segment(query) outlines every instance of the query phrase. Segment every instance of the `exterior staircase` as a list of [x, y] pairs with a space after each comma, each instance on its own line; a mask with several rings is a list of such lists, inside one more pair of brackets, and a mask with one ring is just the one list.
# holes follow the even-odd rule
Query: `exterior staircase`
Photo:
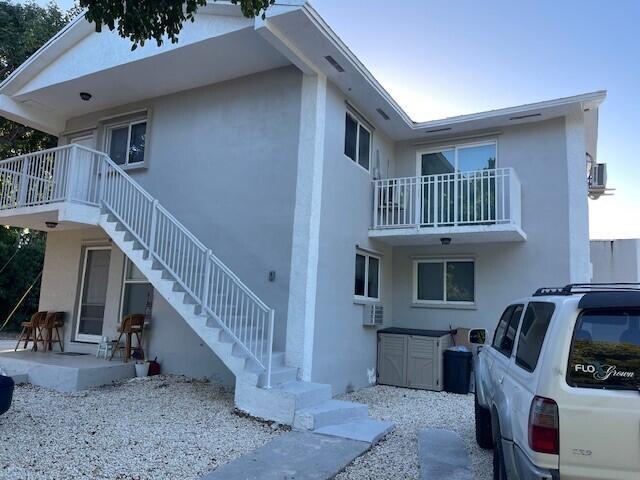
[[57, 203], [75, 203], [94, 208], [97, 212], [97, 223], [195, 332], [223, 362], [236, 378], [235, 402], [238, 409], [257, 417], [293, 426], [298, 429], [374, 442], [391, 430], [392, 424], [369, 419], [366, 405], [332, 399], [331, 385], [298, 381], [298, 368], [286, 366], [284, 352], [273, 351], [274, 311], [263, 302], [221, 261], [177, 220], [105, 154], [76, 144], [0, 161], [0, 210], [35, 207]]

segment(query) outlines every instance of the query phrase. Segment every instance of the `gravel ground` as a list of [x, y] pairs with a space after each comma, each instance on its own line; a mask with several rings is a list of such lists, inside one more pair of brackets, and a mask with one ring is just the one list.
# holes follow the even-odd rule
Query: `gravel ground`
[[12, 409], [0, 417], [0, 479], [126, 479], [130, 480], [153, 479], [196, 479], [217, 467], [260, 446], [281, 433], [268, 425], [233, 414], [233, 396], [215, 384], [190, 380], [180, 377], [161, 376], [127, 381], [121, 384], [72, 394], [62, 394], [29, 385], [16, 387]]
[[417, 449], [417, 430], [426, 427], [441, 428], [454, 431], [459, 434], [468, 447], [474, 473], [476, 480], [492, 480], [492, 453], [479, 448], [475, 442], [474, 419], [474, 404], [472, 395], [459, 395], [439, 392], [405, 389], [386, 386], [375, 386], [351, 394], [341, 395], [342, 399], [360, 402], [368, 404], [371, 417], [395, 422], [397, 428], [381, 442], [355, 461], [335, 478], [340, 480], [381, 479], [419, 479], [419, 471]]

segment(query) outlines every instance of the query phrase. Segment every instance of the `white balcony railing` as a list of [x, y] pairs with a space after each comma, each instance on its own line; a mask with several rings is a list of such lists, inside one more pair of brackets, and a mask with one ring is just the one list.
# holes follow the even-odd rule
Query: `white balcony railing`
[[383, 179], [374, 181], [373, 229], [448, 227], [480, 225], [511, 224], [520, 225], [521, 208], [520, 204], [521, 188], [520, 182], [513, 168], [502, 168], [412, 177]]
[[270, 386], [274, 321], [274, 311], [263, 302], [221, 261], [186, 228], [105, 154], [79, 145], [69, 145], [0, 161], [0, 210], [4, 210], [45, 205], [64, 201], [96, 206], [116, 217], [125, 228], [140, 244], [201, 306], [203, 311], [212, 316], [220, 325], [266, 373], [266, 386]]

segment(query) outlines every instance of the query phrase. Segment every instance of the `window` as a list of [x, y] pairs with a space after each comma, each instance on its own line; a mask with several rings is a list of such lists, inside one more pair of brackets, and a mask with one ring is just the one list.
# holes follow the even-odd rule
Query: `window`
[[518, 344], [515, 363], [531, 373], [535, 370], [550, 321], [555, 309], [554, 303], [540, 302], [531, 302], [527, 307], [523, 318], [522, 325], [518, 339]]
[[510, 357], [513, 349], [515, 337], [524, 306], [520, 304], [509, 306], [502, 315], [495, 333], [492, 345], [493, 347], [504, 355]]
[[148, 308], [151, 308], [153, 299], [153, 288], [147, 279], [135, 266], [128, 258], [125, 262], [125, 267], [121, 306], [121, 318], [129, 314], [146, 314]]
[[349, 113], [346, 113], [345, 130], [345, 147], [344, 151], [345, 155], [364, 168], [369, 171], [371, 144], [371, 132], [365, 127]]
[[380, 264], [380, 259], [373, 255], [362, 253], [356, 253], [355, 262], [355, 288], [354, 293], [356, 297], [361, 298], [377, 300], [380, 298], [379, 292]]
[[473, 304], [475, 300], [475, 265], [473, 260], [463, 259], [457, 260], [417, 260], [414, 265], [414, 302], [421, 303]]
[[107, 150], [112, 160], [119, 165], [131, 165], [142, 164], [144, 160], [147, 121], [145, 120], [109, 127], [107, 130]]
[[428, 175], [476, 171], [492, 169], [496, 169], [497, 149], [497, 145], [495, 141], [478, 144], [453, 146], [434, 149], [419, 152], [420, 170], [420, 175]]
[[573, 387], [623, 389], [636, 390], [640, 389], [640, 309], [611, 308], [602, 310], [584, 311], [577, 320], [573, 336], [567, 373], [567, 383]]

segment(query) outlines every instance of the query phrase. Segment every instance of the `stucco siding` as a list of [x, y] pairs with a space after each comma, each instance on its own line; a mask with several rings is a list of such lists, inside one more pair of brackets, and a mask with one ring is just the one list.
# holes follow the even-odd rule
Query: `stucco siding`
[[[344, 155], [344, 135], [346, 107], [344, 96], [333, 86], [329, 85], [327, 96], [325, 143], [319, 261], [318, 270], [312, 380], [316, 382], [330, 383], [335, 394], [369, 385], [376, 366], [376, 328], [362, 326], [363, 305], [354, 302], [355, 257], [356, 245], [381, 252], [381, 301], [385, 308], [385, 320], [389, 322], [392, 316], [391, 305], [391, 284], [392, 248], [368, 239], [368, 232], [371, 222], [371, 174]], [[373, 130], [372, 164], [375, 164], [376, 152], [380, 152], [381, 159], [392, 159], [393, 143], [378, 131]]]
[[[393, 325], [416, 328], [483, 327], [493, 330], [501, 312], [510, 301], [528, 295], [541, 286], [564, 285], [571, 280], [571, 256], [569, 235], [572, 227], [569, 216], [568, 179], [565, 126], [563, 117], [547, 121], [512, 127], [472, 140], [496, 139], [498, 147], [497, 167], [514, 167], [522, 185], [522, 228], [528, 237], [525, 242], [474, 244], [452, 244], [448, 246], [398, 247], [394, 249], [393, 282]], [[458, 256], [475, 258], [476, 295], [474, 308], [416, 307], [413, 303], [413, 263], [416, 257], [440, 257]], [[405, 142], [398, 145], [396, 152], [398, 175], [416, 175], [416, 144]], [[576, 204], [583, 203], [586, 210], [586, 192], [583, 198], [577, 199]], [[457, 142], [444, 139], [440, 144], [447, 145]], [[583, 260], [588, 268], [588, 260]]]
[[[111, 244], [103, 231], [97, 228], [53, 232], [48, 233], [39, 309], [46, 311], [62, 311], [66, 313], [64, 331], [64, 343], [67, 351], [95, 354], [96, 344], [73, 341], [78, 312], [79, 290], [84, 250], [88, 247], [107, 247], [111, 248], [103, 329], [103, 334], [111, 339], [117, 339], [117, 326], [120, 321], [120, 314], [125, 256], [115, 245]], [[148, 358], [158, 358], [164, 373], [180, 374], [195, 378], [210, 378], [228, 386], [233, 386], [233, 376], [224, 365], [190, 328], [171, 306], [156, 291], [154, 298], [150, 325], [145, 332], [145, 349]]]
[[[71, 120], [66, 127], [70, 132], [94, 127], [103, 119], [147, 108], [152, 113], [148, 125], [147, 155], [149, 168], [127, 172], [155, 197], [223, 261], [260, 297], [276, 311], [275, 346], [281, 350], [284, 345], [288, 299], [300, 108], [301, 73], [292, 67], [287, 67], [188, 91]], [[98, 149], [103, 145], [104, 139], [98, 128]], [[269, 271], [275, 271], [275, 282], [269, 282]]]

